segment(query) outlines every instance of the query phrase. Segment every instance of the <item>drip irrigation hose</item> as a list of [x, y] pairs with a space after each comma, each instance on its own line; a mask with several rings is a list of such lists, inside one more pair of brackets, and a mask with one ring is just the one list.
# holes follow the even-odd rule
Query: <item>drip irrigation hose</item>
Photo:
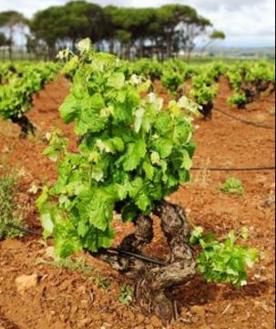
[[168, 265], [164, 262], [160, 261], [160, 260], [148, 257], [141, 254], [135, 254], [137, 253], [127, 251], [120, 248], [110, 248], [106, 250], [106, 252], [120, 254], [124, 256], [131, 257], [141, 260], [145, 262], [151, 263], [160, 266], [165, 266]]
[[271, 171], [276, 169], [275, 166], [264, 166], [262, 167], [249, 167], [231, 168], [227, 168], [209, 167], [211, 168], [205, 167], [207, 168], [201, 167], [194, 167], [190, 169], [193, 171], [204, 171], [202, 170], [211, 171], [226, 171], [224, 172], [231, 171]]
[[[113, 254], [119, 254], [128, 257], [132, 257], [140, 260], [146, 262], [151, 263], [155, 265], [162, 266], [166, 266], [167, 264], [157, 259], [152, 258], [145, 256], [141, 254], [137, 254], [133, 252], [130, 252], [120, 248], [109, 248], [101, 251], [106, 253]], [[7, 226], [22, 232], [33, 235], [40, 236], [42, 235], [41, 232], [25, 228], [17, 225], [11, 224], [8, 223]], [[92, 256], [93, 256], [93, 253], [92, 253], [88, 251]]]
[[22, 232], [25, 233], [38, 236], [41, 236], [41, 232], [35, 231], [21, 226], [12, 224], [11, 223], [7, 223], [6, 226], [7, 226], [14, 229]]
[[245, 124], [254, 126], [254, 127], [258, 128], [271, 129], [273, 130], [274, 128], [275, 127], [259, 123], [253, 122], [248, 120], [242, 119], [230, 114], [223, 111], [219, 109], [214, 109], [214, 111], [218, 112], [230, 118]]

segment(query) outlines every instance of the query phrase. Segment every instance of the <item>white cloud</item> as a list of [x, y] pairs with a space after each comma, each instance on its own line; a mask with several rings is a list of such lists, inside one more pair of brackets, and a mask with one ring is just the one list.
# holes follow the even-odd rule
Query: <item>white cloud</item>
[[[138, 7], [158, 6], [169, 3], [177, 3], [190, 5], [195, 7], [199, 13], [208, 18], [213, 22], [215, 28], [223, 30], [227, 35], [226, 45], [250, 45], [254, 46], [259, 45], [274, 45], [275, 9], [275, 0], [186, 0], [97, 0], [90, 0], [104, 6], [108, 4]], [[24, 12], [25, 15], [29, 17], [36, 11], [52, 5], [64, 4], [67, 0], [0, 0], [0, 11], [13, 9]]]

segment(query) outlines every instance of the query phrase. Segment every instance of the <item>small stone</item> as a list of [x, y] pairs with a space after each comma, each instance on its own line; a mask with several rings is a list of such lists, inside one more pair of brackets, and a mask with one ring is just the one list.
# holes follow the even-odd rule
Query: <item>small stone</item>
[[97, 313], [96, 313], [94, 314], [93, 315], [93, 320], [97, 321], [101, 321], [102, 319], [102, 318], [101, 314]]
[[82, 308], [86, 308], [88, 305], [89, 304], [88, 300], [81, 300], [80, 305], [81, 303]]
[[86, 294], [86, 287], [85, 286], [81, 286], [79, 287], [78, 287], [77, 291], [82, 294]]
[[79, 309], [77, 305], [73, 305], [71, 309], [71, 314], [75, 315], [78, 311]]
[[84, 328], [90, 323], [90, 319], [86, 318], [78, 322], [78, 328]]
[[129, 312], [129, 316], [128, 317], [130, 321], [134, 321], [135, 320], [135, 316], [133, 312]]
[[103, 324], [100, 329], [107, 329], [112, 327], [112, 325], [108, 323], [103, 323]]
[[36, 287], [38, 283], [38, 276], [37, 274], [33, 274], [31, 275], [24, 275], [17, 277], [15, 281], [18, 293], [23, 293], [28, 289]]
[[205, 311], [203, 307], [197, 306], [193, 306], [191, 309], [192, 312], [202, 318], [206, 317], [205, 316]]
[[9, 146], [4, 146], [2, 150], [2, 153], [9, 153], [10, 151], [11, 150], [7, 147]]
[[146, 329], [154, 329], [153, 325], [150, 324], [146, 326]]
[[137, 324], [140, 324], [144, 322], [145, 318], [145, 316], [141, 314], [139, 314], [136, 316], [136, 320]]
[[150, 320], [151, 324], [156, 328], [160, 328], [162, 327], [162, 323], [161, 321], [157, 316], [153, 315]]
[[273, 206], [275, 206], [275, 195], [271, 195], [267, 196], [263, 201], [262, 199], [261, 206], [264, 208], [269, 208]]

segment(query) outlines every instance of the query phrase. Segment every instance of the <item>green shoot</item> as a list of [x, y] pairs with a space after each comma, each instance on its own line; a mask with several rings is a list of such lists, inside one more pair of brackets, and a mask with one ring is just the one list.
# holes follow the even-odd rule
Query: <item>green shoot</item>
[[211, 234], [204, 234], [202, 227], [196, 227], [192, 233], [190, 240], [191, 244], [200, 246], [202, 250], [197, 258], [197, 264], [199, 273], [203, 275], [204, 279], [209, 283], [222, 283], [231, 284], [236, 287], [246, 286], [248, 277], [247, 268], [252, 268], [259, 257], [259, 252], [255, 249], [240, 245], [236, 242], [238, 238], [244, 240], [248, 238], [248, 229], [242, 229], [238, 237], [233, 230], [228, 234], [224, 241], [220, 242]]

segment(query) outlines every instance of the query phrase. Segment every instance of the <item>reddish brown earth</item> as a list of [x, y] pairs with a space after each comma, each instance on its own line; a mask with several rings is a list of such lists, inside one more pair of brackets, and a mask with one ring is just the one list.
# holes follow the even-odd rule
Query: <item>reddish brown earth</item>
[[[184, 206], [192, 222], [215, 232], [220, 236], [232, 229], [238, 230], [245, 225], [250, 229], [250, 238], [248, 243], [261, 251], [261, 261], [250, 275], [249, 285], [239, 291], [227, 286], [208, 285], [198, 278], [185, 286], [178, 288], [175, 294], [181, 309], [180, 319], [166, 328], [172, 329], [274, 329], [274, 244], [275, 176], [273, 171], [243, 172], [211, 172], [204, 170], [199, 172], [194, 172], [192, 182], [182, 188], [169, 199]], [[118, 300], [120, 287], [126, 279], [101, 262], [83, 255], [88, 267], [86, 270], [80, 266], [78, 272], [44, 263], [49, 259], [49, 249], [41, 239], [29, 237], [22, 240], [8, 240], [0, 242], [0, 329], [73, 329], [80, 328], [103, 329], [144, 329], [163, 328], [161, 322], [155, 317], [148, 318], [141, 314], [134, 304], [130, 306], [122, 305]], [[26, 221], [32, 227], [39, 226], [38, 216], [35, 210], [34, 201], [37, 195], [32, 194], [29, 190], [33, 185], [40, 187], [46, 182], [52, 182], [56, 176], [55, 165], [42, 155], [42, 150], [46, 147], [45, 134], [55, 127], [62, 129], [74, 145], [73, 127], [62, 124], [57, 110], [58, 106], [67, 94], [69, 87], [67, 80], [61, 78], [49, 85], [35, 99], [35, 105], [29, 116], [39, 129], [36, 137], [25, 140], [18, 139], [19, 129], [7, 122], [0, 121], [0, 172], [18, 172], [20, 183], [20, 202], [26, 214]], [[274, 164], [274, 130], [245, 125], [215, 112], [212, 121], [196, 120], [197, 129], [195, 135], [198, 147], [195, 157], [195, 166], [208, 167], [250, 167], [269, 166]], [[227, 108], [226, 101], [230, 91], [224, 79], [220, 84], [220, 93], [216, 102], [216, 107], [241, 118], [273, 126], [275, 117], [275, 99], [271, 96], [266, 96], [243, 111]], [[243, 180], [246, 192], [243, 196], [234, 196], [223, 194], [218, 188], [230, 174]], [[148, 250], [154, 255], [162, 255], [167, 250], [158, 228], [153, 244]], [[23, 275], [36, 275], [34, 286], [19, 293], [16, 280]], [[119, 234], [118, 240], [132, 228], [116, 222], [116, 228]], [[111, 284], [104, 289], [104, 280], [108, 280]]]

